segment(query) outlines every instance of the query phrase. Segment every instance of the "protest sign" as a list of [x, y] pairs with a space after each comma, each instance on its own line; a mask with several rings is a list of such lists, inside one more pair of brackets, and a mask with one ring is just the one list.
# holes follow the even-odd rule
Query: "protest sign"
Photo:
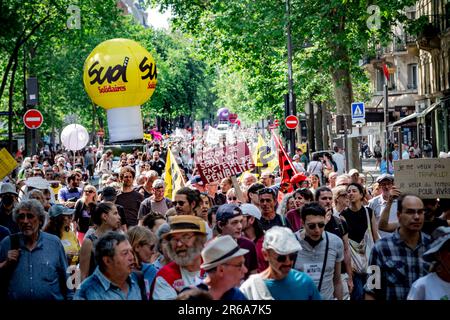
[[404, 160], [394, 161], [395, 185], [399, 188], [402, 193], [411, 193], [416, 195], [423, 199], [450, 198], [450, 159], [411, 159], [409, 160]]
[[235, 176], [254, 167], [250, 151], [246, 143], [240, 141], [239, 143], [216, 148], [206, 151], [197, 153], [195, 156], [195, 160], [196, 166], [201, 177], [204, 182], [209, 183], [222, 180], [223, 178], [228, 177]]

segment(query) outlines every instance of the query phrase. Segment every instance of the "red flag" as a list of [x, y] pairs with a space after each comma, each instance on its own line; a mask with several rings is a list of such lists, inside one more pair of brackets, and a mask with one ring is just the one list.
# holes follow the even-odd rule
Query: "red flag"
[[390, 77], [389, 71], [387, 65], [385, 64], [383, 64], [383, 70], [386, 80], [389, 81]]
[[[276, 143], [278, 151], [279, 165], [280, 175], [282, 183], [288, 182], [289, 183], [292, 176], [294, 176], [297, 172], [297, 171], [293, 165], [290, 158], [287, 154], [285, 150], [279, 137], [275, 134], [273, 130], [272, 129], [272, 134]], [[292, 186], [288, 189], [290, 193], [292, 189]]]

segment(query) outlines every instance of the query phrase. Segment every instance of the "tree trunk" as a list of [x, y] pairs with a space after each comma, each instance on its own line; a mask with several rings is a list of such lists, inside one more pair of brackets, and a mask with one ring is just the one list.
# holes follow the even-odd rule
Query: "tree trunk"
[[[349, 68], [343, 67], [338, 68], [332, 68], [332, 79], [334, 88], [337, 110], [337, 114], [344, 115], [351, 115], [351, 104], [353, 101], [353, 95], [351, 79]], [[360, 160], [358, 150], [358, 143], [357, 138], [348, 138], [348, 150], [346, 150], [346, 157], [350, 168], [356, 168], [361, 169], [360, 164]], [[336, 61], [348, 61], [347, 56], [338, 50], [336, 51]]]
[[325, 150], [329, 150], [330, 148], [329, 134], [328, 130], [329, 126], [329, 114], [328, 109], [326, 103], [323, 103], [322, 106], [323, 107], [322, 114], [322, 118], [323, 138], [323, 149]]
[[9, 94], [8, 109], [9, 113], [8, 126], [8, 148], [10, 153], [13, 154], [13, 131], [12, 127], [13, 115], [12, 117], [13, 111], [13, 106], [14, 86], [15, 76], [18, 62], [17, 61], [17, 56], [16, 56], [13, 63], [12, 68], [12, 72], [9, 89]]
[[309, 110], [308, 129], [307, 127], [308, 133], [308, 138], [309, 152], [313, 152], [316, 151], [315, 145], [314, 132], [314, 109], [312, 101], [309, 101], [308, 104]]
[[316, 132], [315, 136], [316, 140], [316, 146], [318, 150], [323, 150], [323, 139], [322, 130], [323, 126], [322, 124], [323, 104], [320, 102], [316, 104], [317, 106], [317, 111], [315, 119], [315, 124]]

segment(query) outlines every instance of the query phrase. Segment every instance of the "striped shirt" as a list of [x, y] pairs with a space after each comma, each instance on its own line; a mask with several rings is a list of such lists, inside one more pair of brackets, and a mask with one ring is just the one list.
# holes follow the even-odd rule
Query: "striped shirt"
[[428, 235], [422, 233], [416, 248], [412, 249], [401, 239], [398, 229], [391, 235], [381, 239], [376, 242], [372, 250], [369, 261], [369, 266], [377, 265], [380, 269], [380, 288], [371, 289], [377, 283], [371, 280], [371, 274], [369, 271], [369, 278], [365, 286], [365, 291], [374, 295], [377, 300], [406, 300], [409, 291], [413, 282], [427, 274], [430, 266], [427, 262], [422, 259], [423, 254], [429, 249], [431, 241]]

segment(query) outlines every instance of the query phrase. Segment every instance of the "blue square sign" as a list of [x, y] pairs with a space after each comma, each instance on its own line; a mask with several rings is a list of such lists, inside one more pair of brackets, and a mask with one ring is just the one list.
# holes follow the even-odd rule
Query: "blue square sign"
[[365, 119], [365, 111], [364, 102], [356, 102], [351, 104], [352, 119]]

